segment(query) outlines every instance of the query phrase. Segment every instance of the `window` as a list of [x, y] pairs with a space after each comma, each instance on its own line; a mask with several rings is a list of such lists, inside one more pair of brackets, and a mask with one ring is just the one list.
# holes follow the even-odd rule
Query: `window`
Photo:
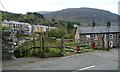
[[113, 34], [109, 34], [109, 39], [113, 39]]
[[120, 38], [120, 34], [119, 33], [118, 38]]
[[106, 38], [106, 34], [102, 34], [102, 38], [103, 36], [105, 40]]
[[95, 40], [97, 39], [97, 35], [95, 33], [93, 36], [94, 41]]

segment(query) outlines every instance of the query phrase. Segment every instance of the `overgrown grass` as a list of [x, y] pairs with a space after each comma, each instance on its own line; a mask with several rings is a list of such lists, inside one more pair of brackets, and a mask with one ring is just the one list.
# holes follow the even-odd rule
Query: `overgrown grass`
[[74, 42], [68, 42], [63, 45], [65, 46], [74, 46], [78, 45]]
[[[16, 46], [15, 50], [16, 54], [15, 53], [16, 57], [20, 57], [31, 56], [35, 56], [40, 57], [41, 55], [41, 48], [29, 49], [33, 47], [34, 47], [33, 44], [33, 42], [29, 41], [31, 42], [26, 43], [28, 44], [23, 44], [22, 46], [18, 45], [20, 46]], [[45, 53], [43, 53], [47, 56], [45, 57], [54, 56], [61, 56], [61, 50], [58, 48], [44, 48], [45, 50], [44, 49]], [[44, 47], [47, 47], [51, 45], [52, 46], [53, 44], [53, 46], [57, 44], [60, 45], [58, 44], [60, 43], [56, 42], [51, 43], [45, 42]], [[35, 41], [35, 47], [40, 47], [40, 41]]]
[[[47, 41], [47, 38], [44, 42], [44, 47], [50, 47], [48, 48], [44, 48], [44, 53], [45, 57], [58, 57], [62, 56], [61, 49], [59, 48], [49, 48], [52, 46], [61, 46], [61, 41], [54, 40], [52, 39], [48, 39]], [[33, 44], [34, 43], [30, 41], [29, 43], [28, 41], [28, 44], [21, 46], [19, 46], [15, 49], [20, 51], [18, 55], [18, 57], [30, 56], [34, 56], [41, 57], [41, 52], [42, 54], [41, 48], [29, 49], [33, 47], [34, 47]], [[83, 51], [87, 50], [85, 51], [89, 50], [87, 51], [92, 51], [92, 50], [91, 46], [84, 44], [77, 43], [73, 42], [64, 42], [64, 46], [68, 46], [73, 47], [80, 46], [80, 50]], [[40, 40], [36, 41], [35, 42], [35, 47], [41, 47], [40, 44]], [[74, 52], [68, 51], [66, 51], [66, 54], [70, 55], [68, 54], [73, 54], [76, 52], [72, 51]]]
[[47, 55], [47, 56], [52, 57], [60, 57], [61, 55], [61, 50], [57, 48], [47, 48], [46, 47], [45, 52]]

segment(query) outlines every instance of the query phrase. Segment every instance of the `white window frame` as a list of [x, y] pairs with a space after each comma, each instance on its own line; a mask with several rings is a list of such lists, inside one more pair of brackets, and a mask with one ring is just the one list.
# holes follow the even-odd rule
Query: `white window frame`
[[105, 40], [106, 38], [106, 34], [102, 34], [102, 37], [103, 35]]
[[109, 34], [109, 39], [113, 39], [113, 34]]
[[97, 40], [97, 34], [93, 34], [93, 39], [96, 40]]

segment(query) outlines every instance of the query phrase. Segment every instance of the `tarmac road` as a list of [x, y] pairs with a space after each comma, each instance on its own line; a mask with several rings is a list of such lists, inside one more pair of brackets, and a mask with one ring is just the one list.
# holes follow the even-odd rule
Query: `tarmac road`
[[110, 51], [100, 51], [90, 52], [83, 54], [78, 54], [70, 56], [57, 58], [51, 58], [45, 59], [37, 58], [31, 57], [33, 58], [21, 58], [16, 60], [4, 61], [3, 62], [3, 70], [73, 70], [73, 72], [75, 72], [83, 70], [118, 70], [118, 49], [113, 49]]

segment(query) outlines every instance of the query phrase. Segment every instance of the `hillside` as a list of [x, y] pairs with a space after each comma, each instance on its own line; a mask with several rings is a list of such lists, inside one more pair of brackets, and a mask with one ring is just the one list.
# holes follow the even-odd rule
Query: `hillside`
[[2, 21], [7, 20], [17, 21], [22, 22], [26, 22], [32, 24], [38, 24], [43, 20], [45, 19], [44, 16], [38, 13], [34, 12], [29, 12], [25, 14], [19, 14], [7, 12], [1, 11], [0, 12], [2, 12]]
[[42, 14], [51, 13], [51, 11], [40, 11], [36, 13]]
[[43, 14], [45, 18], [49, 19], [53, 18], [57, 20], [73, 21], [75, 21], [80, 22], [82, 26], [87, 26], [91, 25], [91, 24], [93, 20], [96, 21], [97, 26], [98, 25], [105, 25], [108, 20], [113, 24], [111, 25], [117, 25], [118, 15], [116, 14], [114, 14], [108, 11], [98, 9], [88, 8], [70, 8], [66, 9], [62, 9], [64, 10], [54, 12], [48, 13]]

